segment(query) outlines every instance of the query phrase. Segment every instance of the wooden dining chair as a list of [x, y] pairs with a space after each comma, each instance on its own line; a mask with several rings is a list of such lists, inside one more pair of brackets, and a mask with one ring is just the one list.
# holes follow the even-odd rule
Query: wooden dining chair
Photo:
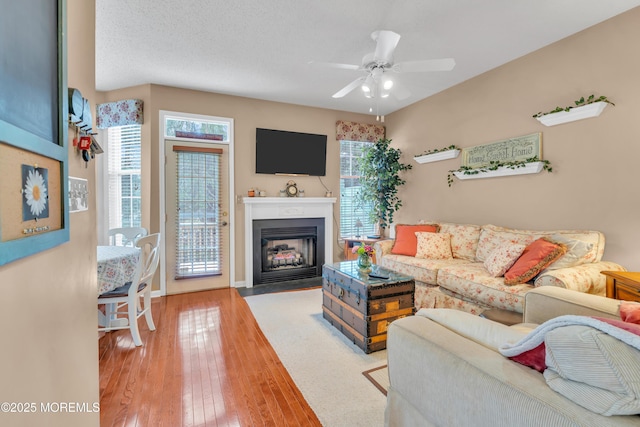
[[123, 227], [121, 228], [115, 228], [109, 229], [108, 233], [109, 239], [109, 244], [119, 246], [130, 246], [134, 247], [136, 242], [139, 238], [147, 236], [148, 232], [146, 228], [140, 227]]
[[[141, 249], [140, 261], [133, 281], [111, 291], [101, 294], [98, 298], [98, 304], [105, 304], [106, 310], [105, 314], [107, 323], [105, 327], [99, 327], [99, 331], [110, 331], [124, 329], [130, 329], [133, 340], [136, 346], [142, 346], [138, 325], [138, 318], [144, 314], [148, 327], [152, 332], [156, 329], [153, 321], [151, 309], [151, 282], [159, 262], [159, 246], [161, 238], [159, 232], [138, 239], [135, 245]], [[119, 314], [125, 314], [127, 317], [118, 317]], [[126, 306], [126, 311], [120, 310]]]

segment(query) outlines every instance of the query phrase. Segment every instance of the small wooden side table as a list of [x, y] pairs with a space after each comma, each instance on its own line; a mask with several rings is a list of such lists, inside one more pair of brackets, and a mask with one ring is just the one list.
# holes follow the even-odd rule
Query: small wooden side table
[[640, 302], [640, 272], [607, 271], [600, 272], [606, 276], [606, 297], [615, 299]]
[[[372, 246], [376, 242], [384, 239], [371, 239], [364, 236], [357, 237], [353, 236], [353, 237], [344, 238], [344, 255], [345, 261], [354, 260], [359, 256], [351, 251], [354, 246], [359, 246], [363, 244]], [[375, 265], [376, 261], [375, 253], [372, 258], [372, 261]]]

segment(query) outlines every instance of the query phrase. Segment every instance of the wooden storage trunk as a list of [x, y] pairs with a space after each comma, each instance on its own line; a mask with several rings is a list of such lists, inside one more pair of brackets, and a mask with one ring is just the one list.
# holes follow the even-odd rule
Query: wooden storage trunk
[[[384, 273], [389, 275], [389, 279], [380, 279], [370, 278], [366, 275], [358, 273], [355, 260], [331, 265], [324, 265], [323, 270], [323, 317], [358, 346], [368, 353], [386, 348], [386, 334], [388, 326], [393, 320], [411, 315], [415, 312], [414, 301], [414, 291], [415, 285], [412, 277], [396, 274], [384, 269]], [[374, 271], [381, 272], [380, 267], [374, 267]]]

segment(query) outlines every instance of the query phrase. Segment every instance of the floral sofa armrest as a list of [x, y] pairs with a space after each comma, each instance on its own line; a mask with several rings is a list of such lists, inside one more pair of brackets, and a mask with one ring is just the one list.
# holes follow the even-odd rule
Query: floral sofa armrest
[[625, 271], [624, 267], [616, 263], [608, 261], [602, 261], [594, 263], [590, 263], [568, 268], [546, 271], [536, 278], [534, 284], [536, 287], [543, 286], [554, 286], [574, 290], [580, 292], [605, 296], [606, 290], [606, 278], [600, 271]]
[[390, 254], [394, 244], [395, 240], [391, 239], [387, 239], [385, 240], [381, 240], [374, 243], [374, 251], [375, 249], [377, 259], [387, 254]]

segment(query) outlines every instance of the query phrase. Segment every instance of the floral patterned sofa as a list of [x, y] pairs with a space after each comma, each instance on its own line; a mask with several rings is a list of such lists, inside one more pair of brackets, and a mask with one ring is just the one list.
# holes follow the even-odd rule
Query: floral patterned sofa
[[[542, 231], [513, 229], [491, 225], [482, 225], [443, 223], [432, 223], [438, 233], [410, 233], [419, 237], [429, 237], [431, 247], [421, 253], [421, 239], [415, 256], [399, 254], [394, 249], [396, 240], [385, 240], [375, 243], [377, 263], [385, 268], [413, 276], [416, 282], [415, 301], [416, 308], [453, 308], [477, 314], [489, 309], [498, 309], [516, 313], [523, 313], [524, 294], [536, 287], [545, 286], [555, 286], [590, 294], [605, 295], [606, 279], [600, 271], [625, 271], [622, 266], [613, 262], [602, 261], [605, 245], [605, 237], [601, 232], [584, 230], [562, 230]], [[493, 271], [496, 257], [500, 258], [516, 247], [524, 257], [522, 250], [541, 238], [564, 242], [562, 255], [529, 280], [514, 284], [505, 279], [502, 271]], [[398, 235], [400, 225], [396, 227], [396, 239]], [[443, 234], [449, 236], [436, 236], [431, 234]]]

